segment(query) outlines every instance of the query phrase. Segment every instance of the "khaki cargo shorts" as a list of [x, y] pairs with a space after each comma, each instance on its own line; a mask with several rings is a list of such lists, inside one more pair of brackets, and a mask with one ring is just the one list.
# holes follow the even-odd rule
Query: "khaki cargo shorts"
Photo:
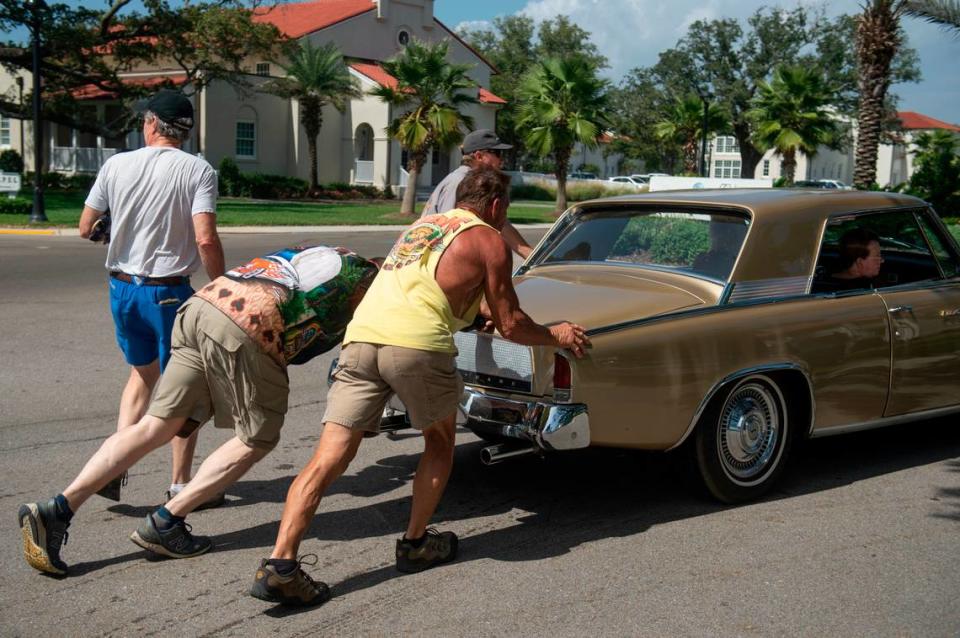
[[417, 429], [424, 429], [456, 413], [463, 388], [463, 383], [456, 368], [454, 354], [425, 351], [395, 346], [353, 342], [342, 349], [334, 376], [335, 381], [329, 391], [327, 407], [322, 422], [334, 422], [353, 429], [377, 432], [384, 406], [394, 392], [405, 406], [412, 426]]
[[270, 450], [277, 444], [287, 409], [289, 386], [286, 370], [270, 357], [238, 326], [216, 307], [201, 299], [192, 297], [179, 310], [173, 326], [171, 358], [165, 369], [147, 413], [158, 418], [187, 418], [202, 424], [213, 415], [215, 427], [233, 429], [240, 440], [250, 447]]

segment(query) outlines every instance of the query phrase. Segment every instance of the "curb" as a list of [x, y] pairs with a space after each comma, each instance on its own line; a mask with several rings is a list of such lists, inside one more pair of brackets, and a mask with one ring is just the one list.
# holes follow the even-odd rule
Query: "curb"
[[[343, 226], [317, 225], [315, 226], [224, 226], [217, 229], [219, 234], [272, 234], [295, 233], [354, 233], [377, 232], [399, 232], [409, 227], [405, 225], [379, 225]], [[43, 236], [79, 236], [79, 230], [75, 228], [56, 228], [38, 229], [4, 228], [0, 227], [0, 235]], [[540, 230], [549, 229], [553, 224], [522, 224], [517, 226], [519, 229]]]

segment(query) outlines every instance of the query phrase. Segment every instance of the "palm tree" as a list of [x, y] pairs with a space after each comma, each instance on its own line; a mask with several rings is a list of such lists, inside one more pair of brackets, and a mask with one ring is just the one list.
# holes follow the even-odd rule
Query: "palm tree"
[[956, 0], [907, 0], [905, 13], [910, 16], [920, 18], [954, 31], [960, 34], [960, 3]]
[[381, 85], [369, 92], [393, 107], [399, 114], [388, 125], [386, 132], [408, 151], [407, 171], [408, 176], [401, 206], [401, 214], [414, 215], [417, 179], [432, 147], [436, 146], [447, 148], [458, 144], [463, 138], [462, 128], [473, 128], [473, 118], [460, 112], [461, 107], [478, 102], [475, 82], [466, 75], [471, 65], [449, 63], [447, 59], [449, 43], [445, 40], [431, 45], [412, 39], [402, 53], [392, 59], [382, 63], [384, 70], [397, 80], [395, 86]]
[[[693, 175], [697, 174], [698, 146], [704, 132], [704, 110], [700, 98], [696, 96], [689, 96], [674, 102], [666, 117], [654, 126], [654, 133], [659, 139], [673, 142], [681, 147], [684, 164], [684, 172]], [[721, 132], [729, 127], [728, 118], [717, 104], [708, 104], [706, 116], [706, 134]]]
[[362, 95], [357, 82], [350, 74], [341, 53], [333, 42], [318, 48], [313, 46], [309, 40], [305, 40], [291, 52], [288, 64], [282, 66], [288, 77], [274, 79], [263, 86], [261, 90], [286, 98], [299, 100], [300, 122], [306, 130], [310, 163], [310, 191], [318, 189], [318, 173], [317, 140], [323, 121], [323, 107], [330, 104], [342, 113], [345, 109], [348, 100]]
[[784, 173], [787, 187], [794, 183], [796, 164], [796, 155], [798, 151], [812, 158], [820, 145], [836, 146], [838, 141], [838, 128], [829, 108], [836, 95], [828, 89], [821, 73], [801, 67], [778, 67], [769, 83], [761, 82], [747, 115], [754, 127], [753, 141], [756, 146], [765, 151], [773, 148], [782, 156]]
[[607, 82], [598, 78], [595, 67], [581, 57], [573, 56], [565, 59], [550, 58], [540, 62], [523, 77], [518, 92], [518, 125], [529, 151], [542, 158], [552, 157], [557, 184], [556, 211], [561, 212], [567, 208], [566, 180], [569, 162], [575, 144], [579, 142], [590, 148], [598, 146], [598, 139], [608, 125], [606, 88]]
[[884, 120], [887, 92], [891, 83], [891, 64], [903, 42], [900, 20], [906, 8], [906, 0], [865, 0], [861, 13], [856, 19], [856, 45], [859, 99], [857, 144], [855, 158], [854, 185], [862, 189], [869, 188], [875, 181], [878, 148]]

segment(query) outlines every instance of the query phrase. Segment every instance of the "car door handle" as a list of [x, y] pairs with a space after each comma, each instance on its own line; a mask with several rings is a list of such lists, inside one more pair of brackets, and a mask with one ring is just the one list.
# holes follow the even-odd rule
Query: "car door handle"
[[944, 319], [955, 319], [960, 318], [960, 308], [956, 309], [948, 310], [942, 310], [939, 312], [939, 316]]
[[908, 313], [913, 312], [913, 308], [909, 305], [903, 305], [899, 306], [890, 307], [888, 311], [891, 314], [904, 313]]

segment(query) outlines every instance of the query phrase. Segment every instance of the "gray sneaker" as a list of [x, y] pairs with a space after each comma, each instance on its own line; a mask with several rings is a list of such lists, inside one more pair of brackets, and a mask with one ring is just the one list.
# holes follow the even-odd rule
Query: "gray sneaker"
[[316, 565], [316, 559], [312, 564], [304, 561], [309, 557], [317, 558], [316, 554], [309, 554], [300, 558], [296, 570], [292, 573], [284, 576], [280, 575], [274, 566], [267, 563], [266, 559], [262, 560], [256, 572], [254, 582], [249, 592], [251, 596], [266, 601], [291, 606], [303, 607], [320, 605], [330, 599], [331, 595], [329, 587], [326, 583], [316, 581], [301, 568], [303, 564]]
[[22, 533], [24, 556], [29, 565], [40, 571], [62, 577], [67, 574], [68, 567], [60, 558], [60, 549], [67, 541], [69, 523], [58, 517], [56, 502], [52, 499], [46, 502], [27, 503], [20, 506], [18, 512], [18, 518]]
[[398, 540], [396, 546], [396, 567], [400, 572], [409, 573], [422, 571], [437, 565], [449, 562], [456, 558], [458, 547], [458, 537], [452, 532], [440, 532], [434, 528], [428, 528], [422, 544], [416, 548], [406, 537]]
[[212, 549], [212, 543], [208, 537], [194, 537], [191, 533], [192, 529], [190, 525], [183, 521], [179, 522], [168, 530], [162, 532], [158, 529], [152, 514], [147, 514], [144, 520], [136, 531], [131, 534], [130, 539], [140, 547], [157, 554], [173, 558], [187, 558], [202, 554]]

